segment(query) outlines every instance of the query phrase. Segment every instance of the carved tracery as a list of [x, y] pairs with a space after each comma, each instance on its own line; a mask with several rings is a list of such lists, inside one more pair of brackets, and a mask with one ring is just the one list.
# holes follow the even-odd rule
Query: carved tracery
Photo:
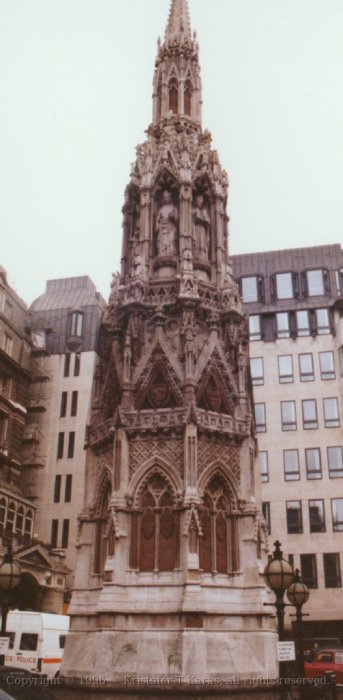
[[237, 519], [232, 510], [228, 485], [223, 477], [219, 474], [215, 474], [209, 482], [204, 492], [201, 519], [202, 537], [200, 541], [200, 567], [204, 572], [225, 574], [236, 571], [239, 565], [239, 554], [237, 524]]
[[131, 566], [142, 572], [163, 571], [171, 571], [179, 565], [179, 512], [176, 507], [174, 495], [170, 486], [160, 473], [153, 473], [145, 485], [140, 497], [139, 508], [132, 513], [131, 546]]

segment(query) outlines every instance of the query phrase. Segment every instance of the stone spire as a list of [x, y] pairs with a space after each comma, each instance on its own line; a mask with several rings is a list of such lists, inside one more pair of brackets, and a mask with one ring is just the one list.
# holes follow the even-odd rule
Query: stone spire
[[166, 29], [165, 36], [166, 41], [177, 38], [177, 39], [186, 38], [191, 39], [191, 30], [187, 0], [172, 0], [169, 17]]

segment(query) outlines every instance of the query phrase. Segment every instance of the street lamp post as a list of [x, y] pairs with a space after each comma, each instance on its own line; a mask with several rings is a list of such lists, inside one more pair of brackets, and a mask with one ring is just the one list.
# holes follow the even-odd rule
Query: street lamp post
[[[264, 579], [269, 588], [275, 593], [276, 599], [274, 604], [276, 609], [278, 624], [278, 631], [279, 641], [284, 641], [284, 618], [286, 605], [284, 601], [284, 592], [288, 589], [294, 578], [293, 568], [287, 560], [283, 559], [283, 553], [281, 550], [281, 543], [277, 540], [274, 544], [274, 548], [273, 556], [266, 566], [264, 572]], [[285, 662], [279, 662], [279, 677], [282, 678], [282, 664]], [[284, 686], [281, 684], [281, 693], [283, 698]]]
[[287, 597], [292, 606], [296, 607], [296, 626], [298, 647], [297, 650], [297, 664], [299, 677], [304, 678], [304, 657], [303, 642], [302, 617], [303, 619], [302, 607], [308, 600], [310, 594], [306, 585], [301, 582], [299, 569], [296, 569], [295, 576], [293, 582], [289, 587], [287, 591]]
[[[6, 552], [2, 562], [0, 565], [0, 588], [2, 592], [1, 607], [1, 636], [4, 637], [8, 636], [6, 632], [7, 614], [8, 616], [9, 606], [8, 593], [18, 585], [21, 577], [21, 570], [18, 564], [13, 559], [12, 541], [9, 541], [6, 546]], [[5, 655], [0, 655], [0, 666], [5, 665]]]

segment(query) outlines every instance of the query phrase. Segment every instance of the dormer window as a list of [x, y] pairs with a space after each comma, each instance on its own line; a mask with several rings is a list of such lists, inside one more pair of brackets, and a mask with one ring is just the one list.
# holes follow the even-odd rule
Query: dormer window
[[307, 270], [304, 274], [303, 278], [304, 288], [304, 294], [307, 296], [319, 296], [329, 294], [330, 290], [329, 281], [329, 274], [327, 270], [319, 269], [314, 270]]
[[76, 311], [71, 314], [70, 327], [70, 335], [73, 336], [80, 337], [82, 336], [83, 328], [83, 315], [80, 311]]
[[243, 301], [243, 303], [258, 302], [264, 302], [264, 297], [263, 278], [256, 276], [250, 276], [248, 277], [243, 277], [241, 280], [241, 286]]

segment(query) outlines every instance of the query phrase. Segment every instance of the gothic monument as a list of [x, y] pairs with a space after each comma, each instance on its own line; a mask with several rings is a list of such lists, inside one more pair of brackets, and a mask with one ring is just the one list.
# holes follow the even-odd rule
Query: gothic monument
[[110, 299], [103, 318], [100, 341], [101, 360], [95, 378], [91, 422], [87, 437], [88, 457], [85, 502], [79, 521], [79, 541], [75, 589], [71, 603], [72, 631], [68, 638], [62, 674], [89, 677], [90, 670], [114, 683], [124, 685], [128, 676], [178, 678], [193, 675], [202, 679], [256, 676], [277, 677], [275, 652], [276, 636], [270, 610], [263, 607], [266, 596], [262, 573], [266, 546], [265, 527], [256, 495], [255, 446], [252, 425], [252, 397], [247, 375], [248, 349], [247, 324], [229, 266], [227, 201], [228, 179], [211, 144], [211, 134], [201, 127], [201, 83], [197, 41], [191, 30], [186, 0], [172, 0], [164, 43], [159, 42], [153, 85], [153, 118], [144, 143], [139, 145], [123, 207], [123, 241], [121, 274], [113, 277]]

